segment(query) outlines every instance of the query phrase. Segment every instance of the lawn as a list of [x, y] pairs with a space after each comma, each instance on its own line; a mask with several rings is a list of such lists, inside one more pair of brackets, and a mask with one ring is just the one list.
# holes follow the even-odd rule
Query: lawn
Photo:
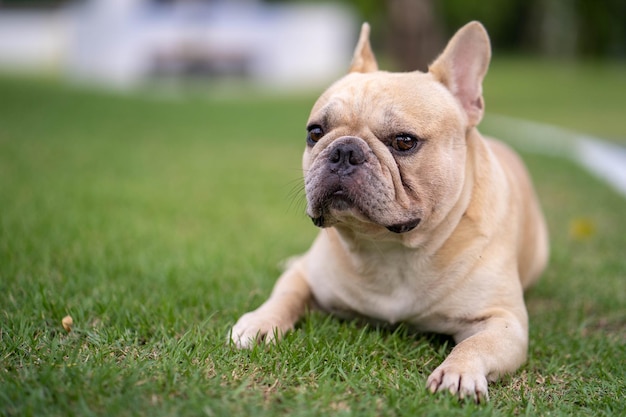
[[538, 61], [512, 57], [493, 60], [484, 84], [484, 91], [487, 111], [547, 123], [563, 126], [576, 131], [626, 143], [626, 125], [623, 121], [626, 109], [626, 64], [618, 63]]
[[[268, 296], [284, 258], [306, 250], [317, 231], [304, 214], [300, 167], [305, 122], [313, 97], [268, 97], [167, 100], [72, 89], [54, 83], [0, 78], [0, 415], [190, 416], [423, 415], [625, 415], [626, 407], [625, 369], [626, 357], [626, 200], [567, 160], [524, 153], [546, 212], [552, 237], [552, 263], [542, 279], [527, 295], [531, 326], [529, 361], [520, 371], [490, 387], [491, 402], [486, 405], [462, 404], [447, 395], [431, 396], [425, 389], [426, 378], [452, 348], [449, 338], [414, 333], [402, 326], [396, 329], [365, 327], [312, 313], [280, 345], [240, 352], [225, 344], [227, 331], [241, 314], [258, 306]], [[519, 103], [519, 113], [497, 86], [505, 76], [486, 86], [488, 109], [530, 118], [534, 107]], [[589, 132], [612, 137], [625, 137], [622, 123], [605, 126], [600, 115]], [[580, 128], [578, 117], [567, 118], [556, 109], [554, 119], [542, 112], [543, 121], [571, 122], [570, 128]], [[73, 317], [72, 332], [66, 332], [60, 322], [66, 314]], [[531, 95], [519, 87], [522, 97]]]

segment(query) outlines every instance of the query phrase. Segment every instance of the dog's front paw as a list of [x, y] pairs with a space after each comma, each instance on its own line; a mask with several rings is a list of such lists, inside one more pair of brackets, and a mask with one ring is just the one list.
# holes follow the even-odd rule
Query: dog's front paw
[[291, 330], [293, 326], [283, 322], [274, 315], [261, 311], [253, 311], [243, 315], [232, 328], [229, 336], [232, 343], [237, 347], [243, 349], [248, 349], [261, 342], [272, 343], [281, 338], [286, 331]]
[[446, 363], [449, 361], [444, 361], [429, 377], [427, 381], [427, 388], [433, 393], [443, 391], [448, 391], [452, 394], [457, 396], [461, 399], [472, 398], [475, 402], [479, 403], [488, 401], [488, 382], [486, 377], [483, 372], [473, 370], [471, 366], [467, 367], [457, 365], [453, 363]]

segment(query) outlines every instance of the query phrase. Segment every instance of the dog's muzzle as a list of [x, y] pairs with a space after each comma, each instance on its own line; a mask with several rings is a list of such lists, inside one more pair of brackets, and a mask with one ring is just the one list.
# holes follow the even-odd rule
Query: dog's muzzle
[[315, 226], [320, 227], [328, 227], [334, 224], [339, 213], [354, 209], [367, 218], [394, 233], [400, 234], [408, 232], [417, 227], [420, 222], [419, 218], [414, 218], [401, 223], [386, 225], [382, 214], [385, 210], [384, 199], [393, 197], [389, 191], [379, 191], [384, 189], [384, 185], [380, 179], [375, 176], [372, 161], [373, 153], [362, 139], [354, 136], [344, 136], [337, 139], [321, 154], [315, 165], [311, 181], [305, 184], [309, 206], [309, 214]]

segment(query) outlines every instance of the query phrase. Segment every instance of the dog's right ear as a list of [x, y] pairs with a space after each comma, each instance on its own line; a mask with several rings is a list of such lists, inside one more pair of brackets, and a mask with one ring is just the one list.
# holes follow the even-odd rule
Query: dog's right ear
[[462, 105], [468, 117], [469, 126], [473, 127], [479, 123], [484, 113], [484, 102], [482, 92], [482, 82], [488, 68], [491, 55], [491, 49], [488, 35], [483, 25], [475, 21], [469, 23], [457, 31], [441, 54], [429, 68], [430, 73], [453, 93]]
[[373, 72], [378, 70], [378, 65], [375, 57], [371, 49], [370, 41], [369, 40], [370, 28], [369, 24], [365, 22], [362, 26], [359, 40], [355, 49], [349, 72], [359, 72], [363, 73], [368, 72]]

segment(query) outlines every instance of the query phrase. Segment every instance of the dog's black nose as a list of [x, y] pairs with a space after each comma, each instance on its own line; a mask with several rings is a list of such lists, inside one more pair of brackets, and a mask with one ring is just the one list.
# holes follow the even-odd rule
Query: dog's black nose
[[345, 142], [337, 145], [335, 147], [329, 155], [329, 161], [332, 172], [333, 172], [343, 175], [349, 175], [357, 166], [362, 164], [365, 162], [366, 158], [365, 154], [359, 145], [351, 142]]

